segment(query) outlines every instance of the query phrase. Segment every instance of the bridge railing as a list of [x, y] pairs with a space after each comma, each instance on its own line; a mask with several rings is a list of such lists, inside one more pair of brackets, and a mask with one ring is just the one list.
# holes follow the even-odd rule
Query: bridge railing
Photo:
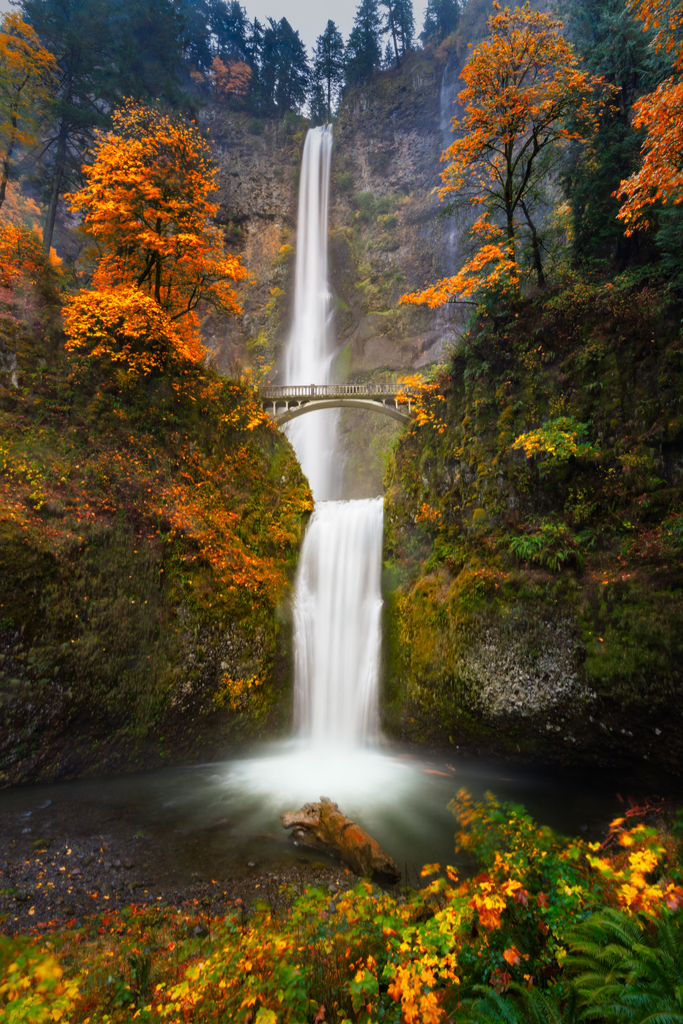
[[269, 399], [337, 397], [356, 395], [372, 396], [379, 395], [395, 395], [400, 392], [409, 393], [410, 389], [404, 388], [397, 384], [392, 383], [378, 384], [368, 383], [364, 384], [347, 384], [307, 385], [268, 386], [260, 389], [261, 398]]

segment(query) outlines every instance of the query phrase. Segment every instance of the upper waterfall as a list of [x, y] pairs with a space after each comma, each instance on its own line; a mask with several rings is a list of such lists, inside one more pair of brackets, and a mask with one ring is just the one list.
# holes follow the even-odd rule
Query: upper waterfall
[[[293, 323], [285, 354], [285, 383], [299, 385], [330, 383], [334, 350], [332, 326], [332, 297], [328, 281], [327, 247], [329, 183], [333, 135], [331, 125], [309, 130], [304, 147], [300, 181], [294, 290]], [[337, 497], [340, 491], [341, 477], [337, 448], [338, 411], [316, 412], [314, 427], [300, 421], [291, 423], [286, 430], [317, 500], [325, 500]]]

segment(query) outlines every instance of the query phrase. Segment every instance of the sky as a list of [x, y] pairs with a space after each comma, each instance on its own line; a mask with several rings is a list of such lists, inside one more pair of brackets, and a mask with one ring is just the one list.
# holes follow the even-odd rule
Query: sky
[[[298, 32], [309, 50], [313, 48], [316, 39], [324, 30], [328, 20], [332, 19], [340, 30], [345, 42], [350, 34], [359, 0], [241, 0], [251, 21], [255, 16], [263, 23], [268, 16], [279, 20], [283, 15]], [[422, 27], [423, 13], [427, 0], [413, 0], [415, 20], [418, 35]]]
[[[354, 16], [359, 0], [245, 0], [241, 0], [250, 19], [257, 17], [263, 23], [268, 16], [279, 20], [283, 15], [298, 32], [309, 50], [314, 46], [316, 38], [321, 34], [330, 18], [336, 23], [346, 41], [351, 30]], [[414, 0], [414, 8], [416, 28], [418, 35], [422, 27], [424, 10], [427, 0]], [[9, 0], [0, 0], [0, 13], [10, 10]]]

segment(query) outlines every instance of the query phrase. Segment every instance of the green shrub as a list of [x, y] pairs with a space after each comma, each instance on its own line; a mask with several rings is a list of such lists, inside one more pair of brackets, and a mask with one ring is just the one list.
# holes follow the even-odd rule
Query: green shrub
[[353, 174], [349, 171], [340, 171], [336, 177], [336, 184], [339, 191], [343, 193], [348, 193], [351, 191], [353, 184]]

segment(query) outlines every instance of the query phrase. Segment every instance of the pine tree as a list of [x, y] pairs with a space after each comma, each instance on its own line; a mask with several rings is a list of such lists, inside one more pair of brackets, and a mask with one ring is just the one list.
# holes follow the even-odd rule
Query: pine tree
[[250, 26], [246, 10], [242, 7], [238, 0], [231, 0], [227, 3], [223, 0], [209, 0], [208, 6], [212, 53], [224, 60], [246, 62], [248, 55], [248, 41]]
[[183, 52], [184, 62], [192, 68], [205, 72], [209, 71], [213, 58], [210, 46], [210, 17], [208, 3], [204, 0], [181, 0], [178, 9], [183, 19], [185, 27], [183, 35], [184, 39]]
[[395, 59], [395, 64], [397, 68], [400, 66], [400, 61], [398, 41], [400, 31], [396, 15], [397, 0], [380, 0], [381, 5], [385, 10], [385, 21], [382, 30], [383, 34], [389, 34], [390, 38], [389, 41], [392, 45]]
[[85, 153], [93, 141], [95, 129], [108, 125], [110, 110], [128, 96], [162, 99], [174, 106], [183, 98], [178, 84], [182, 58], [183, 18], [170, 0], [22, 0], [23, 18], [33, 26], [45, 47], [55, 54], [58, 66], [57, 92], [52, 111], [53, 132], [43, 141], [43, 174], [48, 210], [43, 235], [43, 242], [47, 252], [51, 246], [59, 200], [65, 191], [80, 186]]
[[328, 20], [324, 33], [318, 37], [314, 54], [313, 67], [314, 83], [321, 83], [326, 93], [327, 111], [325, 120], [330, 121], [332, 116], [332, 96], [343, 82], [344, 72], [344, 45], [342, 36], [333, 20]]
[[366, 79], [373, 71], [381, 66], [382, 56], [380, 41], [381, 28], [378, 7], [378, 0], [362, 0], [357, 9], [352, 30], [347, 43], [345, 77], [347, 84], [351, 86], [359, 83]]
[[323, 81], [313, 73], [309, 88], [309, 118], [311, 127], [316, 127], [326, 123], [328, 120], [328, 107], [326, 99], [325, 89]]
[[115, 92], [119, 102], [126, 98], [162, 100], [174, 107], [181, 101], [179, 78], [182, 60], [182, 38], [184, 30], [184, 21], [172, 0], [119, 0], [107, 8], [107, 20], [110, 38], [115, 39], [115, 52], [116, 72]]
[[261, 103], [265, 110], [282, 116], [287, 112], [300, 109], [306, 100], [310, 76], [310, 72], [305, 47], [297, 31], [292, 28], [285, 17], [278, 22], [269, 17], [268, 24], [264, 31], [260, 51], [259, 83]]
[[249, 103], [256, 112], [264, 106], [264, 88], [261, 70], [264, 28], [256, 17], [247, 32], [247, 43], [246, 62], [250, 68], [252, 73], [250, 85]]
[[59, 4], [46, 0], [24, 0], [22, 10], [25, 20], [32, 24], [44, 44], [55, 54], [58, 64], [57, 94], [53, 107], [53, 129], [44, 141], [43, 169], [48, 209], [43, 232], [43, 244], [48, 253], [52, 243], [58, 202], [65, 190], [80, 184], [84, 155], [94, 136], [94, 129], [107, 123], [106, 102], [113, 99], [110, 66], [113, 57], [106, 5], [100, 0], [66, 0]]
[[457, 0], [428, 0], [427, 7], [425, 11], [424, 26], [419, 38], [425, 43], [430, 39], [441, 40], [455, 32], [458, 26], [460, 17], [460, 8]]
[[616, 94], [605, 98], [597, 135], [587, 142], [577, 142], [568, 149], [564, 170], [565, 187], [571, 203], [575, 255], [580, 258], [615, 258], [621, 264], [634, 253], [636, 242], [625, 237], [623, 225], [616, 218], [620, 203], [613, 195], [621, 180], [634, 170], [638, 163], [641, 136], [631, 126], [633, 105], [640, 95], [654, 87], [661, 73], [656, 56], [652, 53], [648, 36], [620, 0], [570, 0], [563, 9], [566, 36], [582, 58], [584, 67], [604, 77], [616, 90]]
[[382, 0], [384, 6], [392, 8], [391, 17], [392, 33], [396, 37], [395, 51], [397, 47], [402, 58], [413, 47], [414, 35], [415, 30], [412, 0]]

